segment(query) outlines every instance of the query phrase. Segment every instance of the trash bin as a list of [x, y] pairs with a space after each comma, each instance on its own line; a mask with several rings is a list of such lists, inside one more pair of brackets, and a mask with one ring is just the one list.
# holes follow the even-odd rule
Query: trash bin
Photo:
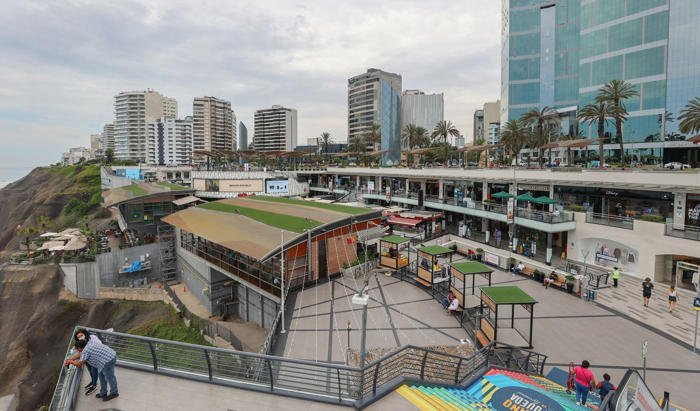
[[590, 301], [594, 301], [595, 299], [595, 291], [593, 290], [589, 290], [589, 292], [588, 297]]

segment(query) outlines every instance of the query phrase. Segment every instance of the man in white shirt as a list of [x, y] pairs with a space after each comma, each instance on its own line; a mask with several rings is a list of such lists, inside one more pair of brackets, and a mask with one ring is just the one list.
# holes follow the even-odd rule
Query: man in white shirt
[[448, 307], [447, 312], [451, 314], [451, 313], [456, 312], [456, 311], [459, 307], [459, 301], [457, 298], [453, 298]]

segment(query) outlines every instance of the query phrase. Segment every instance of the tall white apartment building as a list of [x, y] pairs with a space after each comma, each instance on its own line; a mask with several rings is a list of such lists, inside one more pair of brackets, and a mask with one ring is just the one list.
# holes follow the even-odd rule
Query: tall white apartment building
[[253, 145], [255, 150], [262, 151], [293, 151], [297, 144], [297, 110], [288, 108], [277, 105], [273, 105], [271, 109], [263, 109], [255, 111], [254, 122], [254, 132]]
[[194, 152], [193, 137], [193, 118], [188, 116], [184, 120], [180, 120], [166, 117], [148, 123], [148, 154], [147, 163], [153, 165], [186, 165], [191, 164], [191, 160]]
[[194, 150], [230, 150], [232, 151], [237, 149], [237, 121], [236, 116], [231, 107], [231, 102], [213, 97], [206, 96], [194, 98], [193, 104], [193, 118]]
[[145, 91], [122, 92], [115, 96], [114, 148], [116, 158], [120, 160], [130, 160], [145, 162], [148, 156], [147, 133], [147, 123], [164, 117], [173, 118], [177, 115], [177, 103], [174, 99], [166, 97], [156, 91], [150, 89]]
[[103, 138], [103, 149], [106, 150], [111, 148], [113, 151], [115, 147], [114, 127], [114, 123], [109, 123], [104, 125], [102, 134]]
[[[419, 90], [407, 90], [403, 92], [401, 103], [401, 132], [409, 124], [413, 124], [425, 128], [428, 134], [434, 130], [436, 124], [444, 120], [444, 99], [442, 93], [436, 94], [426, 94]], [[402, 150], [408, 148], [402, 146]]]
[[400, 112], [402, 82], [401, 75], [385, 72], [379, 69], [369, 68], [367, 72], [348, 79], [348, 142], [352, 142], [356, 137], [363, 137], [374, 122], [381, 127], [381, 149], [390, 151], [382, 155], [382, 163], [386, 165], [398, 164], [400, 160]]

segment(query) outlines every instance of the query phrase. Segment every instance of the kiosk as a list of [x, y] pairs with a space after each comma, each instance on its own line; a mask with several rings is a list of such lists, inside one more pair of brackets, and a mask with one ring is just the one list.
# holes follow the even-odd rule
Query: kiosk
[[408, 265], [409, 263], [409, 245], [411, 239], [395, 235], [391, 235], [380, 239], [380, 266], [392, 269], [398, 269]]
[[429, 287], [442, 282], [449, 281], [449, 272], [445, 269], [444, 264], [449, 262], [451, 265], [453, 250], [448, 248], [436, 245], [423, 247], [418, 249], [417, 276], [413, 279], [420, 284]]
[[[466, 308], [479, 307], [481, 302], [480, 297], [475, 294], [476, 285], [475, 284], [476, 276], [480, 275], [488, 281], [488, 286], [491, 287], [491, 275], [493, 270], [487, 266], [479, 262], [473, 261], [468, 262], [459, 262], [451, 264], [450, 269], [450, 289], [459, 301], [461, 307]], [[470, 294], [467, 284], [467, 276], [471, 276], [472, 282]]]
[[[532, 348], [532, 337], [534, 313], [534, 305], [538, 302], [516, 286], [499, 286], [495, 287], [481, 287], [481, 293], [480, 320], [476, 332], [477, 339], [482, 347], [494, 341], [518, 347]], [[529, 313], [529, 331], [527, 339], [516, 327], [515, 320], [515, 311], [517, 305]], [[499, 326], [499, 313], [501, 316], [501, 323], [508, 320], [507, 307], [503, 310], [503, 306], [510, 306], [510, 327]]]

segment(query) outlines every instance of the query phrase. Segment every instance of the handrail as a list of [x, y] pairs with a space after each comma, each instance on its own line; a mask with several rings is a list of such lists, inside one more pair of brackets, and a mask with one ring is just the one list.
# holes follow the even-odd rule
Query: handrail
[[621, 216], [611, 215], [607, 214], [595, 213], [589, 210], [586, 214], [586, 222], [588, 223], [604, 225], [626, 229], [634, 230], [634, 219], [630, 217], [625, 216]]
[[665, 235], [674, 237], [700, 241], [700, 227], [685, 225], [684, 224], [683, 229], [676, 229], [672, 221], [667, 221], [665, 225]]

